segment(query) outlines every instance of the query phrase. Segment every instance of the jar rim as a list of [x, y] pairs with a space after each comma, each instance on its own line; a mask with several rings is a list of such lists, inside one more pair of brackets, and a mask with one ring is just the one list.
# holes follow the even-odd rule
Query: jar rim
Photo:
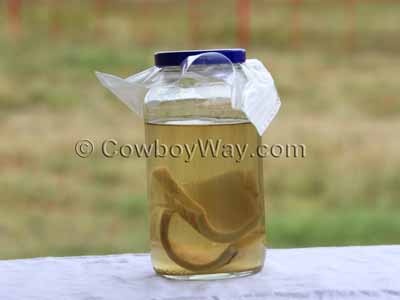
[[221, 54], [227, 58], [226, 60], [221, 56], [209, 57], [206, 59], [199, 59], [194, 62], [194, 64], [200, 64], [204, 65], [215, 64], [226, 64], [230, 62], [234, 64], [243, 63], [246, 61], [246, 50], [239, 48], [230, 48], [228, 49], [216, 49], [194, 50], [168, 51], [159, 51], [154, 54], [154, 60], [155, 66], [160, 67], [164, 67], [177, 66], [181, 65], [184, 60], [189, 56], [198, 55], [206, 53], [213, 53], [213, 52]]

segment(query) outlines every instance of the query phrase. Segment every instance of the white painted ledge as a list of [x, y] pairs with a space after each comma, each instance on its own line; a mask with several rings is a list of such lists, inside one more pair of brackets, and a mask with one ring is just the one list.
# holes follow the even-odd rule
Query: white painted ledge
[[302, 249], [268, 250], [266, 264], [261, 273], [249, 277], [216, 281], [181, 282], [168, 280], [155, 275], [152, 269], [149, 256], [145, 254], [132, 254], [107, 256], [42, 258], [0, 261], [0, 300], [178, 300], [225, 300], [302, 299], [400, 299], [400, 246], [371, 246], [367, 247], [311, 248]]

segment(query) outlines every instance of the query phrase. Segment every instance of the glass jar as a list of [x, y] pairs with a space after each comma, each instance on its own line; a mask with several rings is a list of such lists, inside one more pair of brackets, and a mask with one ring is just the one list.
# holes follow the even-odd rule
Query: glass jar
[[[153, 267], [157, 273], [168, 278], [181, 279], [205, 279], [243, 276], [260, 271], [264, 263], [265, 249], [265, 219], [262, 160], [255, 154], [262, 138], [243, 112], [232, 108], [232, 97], [229, 79], [232, 74], [237, 78], [244, 76], [241, 65], [245, 60], [245, 50], [239, 49], [206, 51], [160, 52], [155, 54], [156, 67], [162, 68], [152, 80], [152, 86], [146, 95], [143, 112], [145, 123], [146, 144], [156, 146], [154, 155], [147, 159], [148, 198], [150, 205], [151, 239], [151, 256]], [[182, 71], [186, 58], [198, 55], [197, 59], [191, 61], [184, 75]]]

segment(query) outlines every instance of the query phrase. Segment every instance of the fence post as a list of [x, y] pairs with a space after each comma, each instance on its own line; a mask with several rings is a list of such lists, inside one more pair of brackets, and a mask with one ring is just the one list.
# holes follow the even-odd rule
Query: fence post
[[199, 5], [200, 1], [198, 0], [189, 0], [188, 3], [189, 33], [189, 39], [191, 47], [195, 47], [198, 45], [199, 33], [200, 33], [199, 28], [200, 28], [199, 23], [200, 16], [199, 11]]
[[95, 0], [95, 19], [96, 25], [95, 23], [96, 29], [96, 34], [101, 35], [103, 32], [104, 31], [103, 24], [104, 13], [107, 0]]
[[56, 1], [49, 0], [51, 1], [46, 1], [49, 6], [50, 22], [50, 34], [54, 36], [55, 36], [60, 33], [61, 29], [61, 14], [60, 1], [56, 0]]
[[237, 14], [238, 20], [237, 27], [238, 25], [237, 32], [238, 43], [241, 48], [246, 48], [249, 46], [250, 42], [250, 34], [251, 12], [251, 0], [237, 0]]
[[7, 3], [7, 7], [8, 21], [9, 31], [12, 36], [15, 37], [19, 35], [21, 31], [21, 18], [22, 0], [8, 0]]
[[144, 26], [139, 30], [135, 27], [135, 31], [139, 31], [140, 36], [139, 35], [140, 43], [144, 46], [149, 46], [152, 42], [153, 37], [154, 39], [154, 34], [152, 28], [151, 15], [151, 11], [153, 7], [153, 6], [150, 0], [142, 0], [144, 1], [136, 2], [136, 1], [132, 4], [137, 5], [137, 6], [140, 12], [141, 18], [143, 17], [144, 19]]
[[351, 50], [353, 49], [355, 45], [356, 33], [356, 28], [357, 4], [357, 0], [345, 0], [347, 1], [348, 9], [348, 27], [349, 25], [347, 36], [347, 47], [350, 51]]
[[291, 39], [291, 45], [293, 48], [297, 48], [300, 46], [301, 42], [301, 25], [300, 10], [302, 2], [302, 0], [292, 0], [292, 17], [291, 24], [292, 22]]

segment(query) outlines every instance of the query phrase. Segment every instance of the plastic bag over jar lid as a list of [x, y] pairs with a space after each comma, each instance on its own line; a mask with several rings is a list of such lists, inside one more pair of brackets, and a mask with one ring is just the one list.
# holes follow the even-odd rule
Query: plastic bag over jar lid
[[[160, 52], [155, 53], [155, 66], [124, 79], [113, 75], [97, 72], [96, 75], [102, 84], [137, 114], [143, 118], [143, 105], [155, 98], [160, 102], [169, 98], [157, 89], [164, 80], [162, 68], [174, 67], [179, 68], [181, 74], [172, 82], [168, 83], [169, 88], [174, 87], [173, 91], [184, 91], [185, 87], [181, 84], [186, 79], [199, 82], [223, 82], [227, 88], [233, 109], [242, 111], [256, 128], [260, 136], [263, 134], [278, 112], [281, 102], [271, 75], [264, 65], [258, 59], [246, 59], [246, 53], [244, 49], [220, 49], [216, 50], [199, 50]], [[206, 93], [195, 88], [189, 90], [190, 97], [200, 99], [211, 95], [217, 90], [213, 89], [206, 89]], [[188, 97], [187, 91], [182, 98]], [[242, 72], [236, 72], [238, 67]]]

